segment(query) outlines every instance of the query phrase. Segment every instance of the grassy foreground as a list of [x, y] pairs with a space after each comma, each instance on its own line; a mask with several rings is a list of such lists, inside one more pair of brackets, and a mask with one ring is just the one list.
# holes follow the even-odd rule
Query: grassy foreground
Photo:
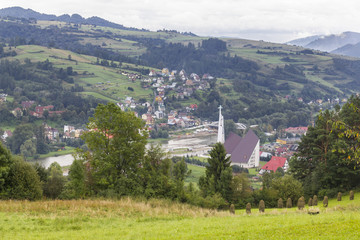
[[319, 206], [320, 214], [316, 215], [309, 215], [306, 210], [300, 211], [294, 209], [266, 209], [264, 214], [259, 214], [257, 209], [253, 209], [253, 215], [246, 215], [243, 210], [238, 210], [235, 215], [231, 215], [227, 212], [220, 212], [159, 200], [151, 200], [145, 203], [127, 198], [116, 201], [105, 200], [43, 201], [34, 202], [22, 201], [0, 201], [0, 239], [7, 239], [358, 239], [360, 230], [360, 195], [356, 195], [354, 201], [348, 201], [347, 195], [342, 202], [329, 201], [329, 208], [325, 209]]

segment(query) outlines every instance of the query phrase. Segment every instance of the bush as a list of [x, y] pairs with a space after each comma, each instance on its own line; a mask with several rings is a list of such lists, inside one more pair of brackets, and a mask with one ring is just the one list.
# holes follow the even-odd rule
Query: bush
[[6, 198], [12, 199], [25, 200], [23, 199], [32, 200], [39, 200], [42, 196], [42, 192], [40, 179], [34, 167], [30, 164], [26, 162], [21, 159], [16, 159], [10, 167], [8, 178], [6, 180], [6, 184], [7, 188], [6, 193]]
[[231, 214], [235, 214], [235, 208], [234, 204], [231, 204], [229, 210]]
[[309, 208], [311, 206], [313, 206], [313, 199], [311, 198], [309, 198], [308, 203]]
[[292, 208], [292, 202], [291, 198], [288, 198], [286, 204], [287, 209], [288, 208]]
[[351, 190], [350, 193], [350, 200], [354, 200], [354, 191]]
[[301, 210], [304, 208], [305, 204], [305, 200], [303, 196], [299, 198], [297, 204], [298, 209]]
[[259, 212], [264, 212], [265, 210], [265, 203], [262, 199], [259, 203]]
[[246, 212], [247, 214], [251, 214], [251, 203], [247, 203], [246, 206]]
[[279, 198], [278, 203], [278, 208], [283, 208], [283, 199], [281, 198]]
[[312, 202], [313, 206], [317, 206], [318, 204], [318, 200], [317, 195], [314, 195], [313, 197], [313, 201]]
[[341, 201], [342, 199], [342, 193], [340, 192], [338, 192], [337, 197], [337, 201]]
[[325, 196], [323, 201], [323, 205], [324, 207], [328, 207], [328, 198], [329, 197]]

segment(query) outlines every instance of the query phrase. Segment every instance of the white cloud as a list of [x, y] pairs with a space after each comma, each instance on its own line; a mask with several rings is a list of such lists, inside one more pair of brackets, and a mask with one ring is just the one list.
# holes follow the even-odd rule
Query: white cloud
[[60, 15], [65, 13], [69, 14], [78, 13], [85, 17], [98, 16], [117, 23], [130, 27], [144, 28], [154, 30], [165, 28], [193, 32], [199, 35], [214, 36], [228, 36], [282, 42], [301, 36], [317, 34], [338, 33], [345, 31], [360, 31], [360, 27], [357, 10], [360, 6], [360, 2], [353, 0], [301, 0], [296, 1], [282, 0], [224, 0], [220, 1], [212, 0], [182, 0], [178, 1], [160, 0], [123, 0], [119, 1], [113, 0], [104, 1], [86, 0], [75, 1], [71, 0], [53, 1], [38, 0], [34, 1], [18, 0], [1, 0], [0, 8], [15, 6], [19, 6], [32, 9], [43, 13]]

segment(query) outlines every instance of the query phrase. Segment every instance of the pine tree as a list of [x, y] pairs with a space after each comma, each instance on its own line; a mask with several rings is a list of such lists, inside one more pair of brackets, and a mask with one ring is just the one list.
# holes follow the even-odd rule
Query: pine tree
[[230, 166], [230, 157], [226, 157], [227, 154], [223, 144], [217, 142], [210, 152], [210, 157], [208, 160], [209, 165], [206, 168], [205, 177], [201, 177], [199, 180], [199, 185], [205, 196], [212, 195], [216, 193], [220, 193], [223, 198], [229, 202], [230, 202], [233, 194], [232, 185], [232, 169]]

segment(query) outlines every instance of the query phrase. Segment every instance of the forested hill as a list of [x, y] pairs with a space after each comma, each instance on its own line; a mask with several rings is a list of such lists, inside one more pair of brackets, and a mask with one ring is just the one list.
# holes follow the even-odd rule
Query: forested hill
[[10, 7], [8, 8], [0, 9], [0, 17], [13, 17], [17, 18], [48, 21], [60, 21], [70, 23], [95, 25], [120, 29], [126, 30], [141, 31], [148, 31], [144, 29], [129, 28], [122, 25], [111, 22], [101, 18], [97, 17], [84, 18], [78, 14], [74, 14], [70, 16], [70, 15], [66, 14], [58, 16], [51, 14], [43, 14], [30, 9], [24, 9], [20, 7]]
[[[180, 109], [194, 103], [200, 105], [194, 114], [200, 118], [217, 119], [215, 110], [219, 104], [223, 104], [225, 118], [238, 122], [246, 122], [253, 124], [271, 124], [272, 127], [306, 125], [310, 122], [311, 113], [323, 106], [315, 105], [315, 109], [307, 103], [328, 103], [329, 107], [344, 98], [360, 90], [360, 60], [292, 46], [240, 39], [199, 37], [192, 34], [180, 33], [174, 30], [163, 30], [155, 32], [145, 31], [134, 31], [83, 23], [75, 23], [59, 21], [38, 20], [24, 16], [25, 18], [3, 17], [0, 23], [0, 41], [3, 46], [0, 57], [10, 61], [17, 60], [20, 65], [25, 64], [27, 68], [38, 68], [28, 71], [37, 73], [39, 69], [37, 63], [44, 64], [52, 63], [52, 73], [46, 70], [47, 77], [51, 78], [55, 73], [61, 84], [61, 89], [71, 91], [78, 96], [90, 96], [107, 101], [119, 102], [128, 95], [141, 102], [154, 100], [153, 91], [143, 80], [149, 78], [150, 69], [159, 73], [163, 69], [185, 71], [188, 78], [194, 73], [199, 76], [210, 75], [216, 78], [206, 81], [210, 88], [200, 90], [176, 77], [177, 88], [166, 92], [164, 100], [167, 110]], [[13, 95], [16, 88], [21, 86], [22, 81], [27, 80], [27, 84], [36, 84], [27, 79], [17, 79], [9, 73], [9, 77], [13, 78], [11, 87], [2, 87], [2, 92]], [[183, 91], [191, 92], [182, 99], [176, 99]], [[40, 99], [44, 102], [54, 103], [45, 99]], [[74, 110], [79, 114], [84, 110]], [[139, 113], [143, 113], [143, 109], [137, 109]], [[60, 105], [59, 110], [65, 110]]]

